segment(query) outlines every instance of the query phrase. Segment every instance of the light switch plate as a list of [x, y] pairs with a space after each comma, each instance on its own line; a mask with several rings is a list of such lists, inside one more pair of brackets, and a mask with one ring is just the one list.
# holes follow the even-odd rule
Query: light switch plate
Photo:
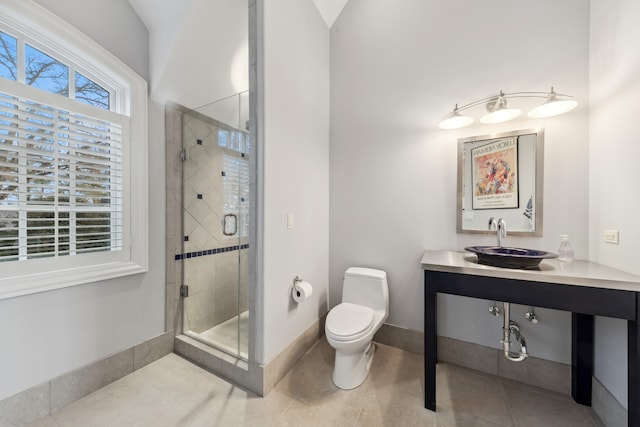
[[288, 213], [287, 216], [287, 229], [294, 229], [294, 216], [292, 213]]
[[617, 244], [619, 244], [619, 231], [617, 230], [605, 230], [604, 233], [604, 241], [608, 243]]

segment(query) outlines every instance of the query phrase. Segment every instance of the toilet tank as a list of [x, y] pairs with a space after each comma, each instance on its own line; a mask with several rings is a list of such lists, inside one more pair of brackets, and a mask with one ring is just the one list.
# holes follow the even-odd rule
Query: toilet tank
[[352, 267], [346, 270], [344, 278], [343, 287], [342, 302], [346, 302], [361, 305], [372, 308], [374, 310], [382, 310], [388, 313], [388, 306], [389, 298], [387, 278], [385, 271], [367, 268], [356, 267]]

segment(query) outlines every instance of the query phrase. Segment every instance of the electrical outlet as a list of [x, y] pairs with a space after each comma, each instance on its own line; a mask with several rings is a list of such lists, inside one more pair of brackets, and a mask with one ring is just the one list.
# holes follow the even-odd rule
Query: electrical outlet
[[619, 243], [619, 231], [617, 230], [605, 230], [604, 233], [604, 241], [608, 243], [617, 244]]

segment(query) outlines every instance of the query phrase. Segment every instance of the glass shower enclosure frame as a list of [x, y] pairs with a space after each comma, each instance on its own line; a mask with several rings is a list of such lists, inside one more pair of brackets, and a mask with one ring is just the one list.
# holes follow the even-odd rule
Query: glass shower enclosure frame
[[250, 227], [250, 159], [253, 151], [249, 133], [249, 95], [246, 91], [182, 113], [182, 145], [180, 154], [182, 162], [182, 253], [177, 256], [182, 263], [182, 285], [179, 290], [182, 300], [182, 334], [240, 359], [248, 360], [249, 322], [249, 249]]

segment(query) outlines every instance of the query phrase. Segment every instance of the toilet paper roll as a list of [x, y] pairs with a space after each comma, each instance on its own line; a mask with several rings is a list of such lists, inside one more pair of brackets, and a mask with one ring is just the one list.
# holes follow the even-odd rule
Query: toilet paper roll
[[292, 290], [292, 296], [295, 301], [299, 303], [311, 297], [313, 293], [313, 289], [310, 283], [303, 281], [296, 283]]

